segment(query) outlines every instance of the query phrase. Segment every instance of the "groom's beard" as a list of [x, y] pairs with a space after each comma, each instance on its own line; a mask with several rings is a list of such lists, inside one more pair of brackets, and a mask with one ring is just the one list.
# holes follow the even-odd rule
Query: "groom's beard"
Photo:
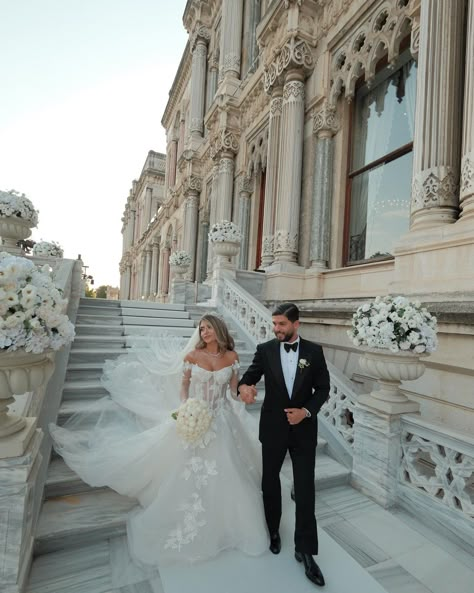
[[275, 332], [275, 335], [277, 339], [281, 342], [289, 342], [294, 337], [295, 333], [296, 332], [283, 333], [285, 332]]

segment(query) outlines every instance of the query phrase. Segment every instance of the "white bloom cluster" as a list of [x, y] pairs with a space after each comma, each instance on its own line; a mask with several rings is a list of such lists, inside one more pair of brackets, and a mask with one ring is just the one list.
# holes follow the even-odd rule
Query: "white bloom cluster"
[[14, 190], [8, 192], [0, 191], [0, 217], [18, 217], [24, 220], [31, 222], [33, 227], [36, 227], [38, 223], [38, 212], [34, 207], [32, 203], [24, 194], [20, 194]]
[[185, 251], [177, 251], [172, 253], [169, 259], [170, 265], [174, 265], [179, 267], [181, 266], [185, 267], [191, 265], [191, 258], [189, 254]]
[[234, 223], [225, 220], [218, 223], [213, 224], [208, 235], [210, 243], [227, 241], [232, 242], [241, 242], [242, 236], [240, 230]]
[[352, 328], [347, 332], [355, 346], [367, 346], [371, 348], [388, 349], [392, 352], [407, 351], [412, 351], [416, 353], [433, 352], [437, 347], [437, 321], [418, 300], [413, 302], [402, 296], [391, 297], [387, 296], [383, 298], [379, 296], [374, 300], [359, 307], [352, 318]]
[[176, 423], [176, 428], [179, 435], [186, 441], [191, 444], [199, 441], [208, 431], [211, 425], [212, 419], [212, 415], [206, 402], [193, 398], [188, 398], [180, 407], [177, 414]]
[[64, 312], [68, 300], [63, 299], [61, 292], [52, 281], [48, 266], [38, 267], [26, 258], [13, 256], [5, 252], [0, 252], [0, 349], [8, 351], [23, 349], [27, 352], [40, 353], [47, 349], [58, 350], [64, 345], [72, 341], [75, 334], [74, 327]]
[[33, 250], [33, 255], [39, 257], [51, 257], [62, 258], [64, 254], [62, 247], [58, 243], [54, 242], [41, 241], [34, 244]]

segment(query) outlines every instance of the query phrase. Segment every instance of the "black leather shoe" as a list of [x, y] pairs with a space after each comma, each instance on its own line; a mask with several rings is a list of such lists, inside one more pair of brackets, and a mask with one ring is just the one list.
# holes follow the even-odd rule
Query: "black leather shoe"
[[321, 587], [325, 585], [325, 581], [322, 573], [319, 567], [313, 558], [311, 554], [299, 552], [295, 551], [295, 557], [298, 562], [303, 562], [305, 569], [305, 573], [307, 578], [312, 582], [317, 585]]
[[279, 554], [281, 550], [281, 539], [279, 533], [280, 532], [277, 532], [270, 535], [270, 544], [269, 548], [272, 553], [275, 554]]

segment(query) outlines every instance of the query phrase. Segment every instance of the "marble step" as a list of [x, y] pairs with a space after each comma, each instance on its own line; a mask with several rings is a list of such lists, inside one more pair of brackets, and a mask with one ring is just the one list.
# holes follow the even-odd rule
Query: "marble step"
[[170, 311], [186, 311], [186, 308], [184, 304], [162, 303], [156, 303], [147, 301], [125, 300], [120, 300], [119, 303], [122, 308], [135, 308], [155, 310]]
[[38, 522], [36, 534], [34, 551], [36, 556], [107, 539], [125, 534], [127, 513], [137, 504], [134, 500], [122, 496], [109, 489], [102, 489], [49, 499], [43, 505]]
[[102, 362], [92, 362], [88, 363], [69, 363], [67, 367], [66, 376], [66, 381], [81, 381], [98, 380], [102, 375], [104, 363]]
[[91, 306], [101, 306], [106, 307], [115, 308], [120, 306], [120, 301], [116, 300], [108, 299], [99, 299], [87, 297], [80, 297], [80, 305]]
[[115, 316], [107, 315], [96, 315], [88, 313], [81, 313], [79, 312], [76, 318], [76, 324], [98, 325], [119, 326], [123, 324], [122, 316], [120, 315]]
[[103, 317], [112, 318], [121, 317], [121, 307], [114, 308], [93, 306], [79, 306], [78, 311], [78, 315], [99, 315]]
[[97, 336], [93, 335], [76, 335], [74, 341], [72, 351], [77, 349], [92, 348], [102, 349], [103, 348], [124, 348], [126, 341], [124, 336], [113, 336], [101, 335]]
[[90, 348], [82, 346], [71, 349], [69, 357], [69, 364], [81, 364], [94, 362], [95, 363], [102, 363], [109, 359], [116, 359], [117, 357], [126, 353], [125, 348], [115, 348], [111, 347], [107, 348]]
[[193, 320], [188, 317], [179, 318], [171, 317], [154, 316], [144, 315], [136, 315], [133, 313], [128, 314], [124, 314], [122, 318], [123, 322], [123, 325], [134, 325], [159, 326], [194, 327], [195, 325]]
[[63, 400], [80, 399], [97, 399], [108, 395], [107, 390], [103, 387], [100, 378], [89, 380], [86, 379], [82, 380], [66, 381], [63, 388]]
[[103, 490], [103, 488], [99, 489], [91, 486], [82, 481], [73, 470], [69, 468], [61, 457], [55, 457], [50, 462], [46, 479], [44, 493], [45, 500], [97, 490]]
[[127, 307], [122, 307], [121, 310], [123, 317], [141, 317], [163, 319], [189, 319], [189, 315], [187, 311], [164, 310], [158, 309], [145, 308]]
[[115, 336], [119, 336], [123, 335], [124, 331], [123, 325], [115, 324], [94, 324], [80, 322], [75, 324], [76, 335], [98, 335]]

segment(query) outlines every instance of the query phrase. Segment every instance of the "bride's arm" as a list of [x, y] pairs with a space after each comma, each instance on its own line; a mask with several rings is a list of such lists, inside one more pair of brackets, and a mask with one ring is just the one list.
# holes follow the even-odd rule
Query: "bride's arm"
[[239, 373], [240, 366], [238, 357], [236, 354], [234, 362], [232, 366], [232, 373], [231, 378], [229, 383], [229, 387], [232, 398], [237, 401], [241, 401], [238, 393]]
[[187, 400], [189, 396], [189, 391], [191, 379], [192, 369], [192, 361], [189, 353], [185, 358], [183, 362], [183, 367], [182, 380], [180, 394], [180, 399], [182, 403]]

